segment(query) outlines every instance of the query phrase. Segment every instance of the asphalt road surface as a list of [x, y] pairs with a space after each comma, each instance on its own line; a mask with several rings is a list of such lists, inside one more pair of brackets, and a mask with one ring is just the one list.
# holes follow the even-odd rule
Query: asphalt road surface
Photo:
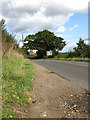
[[88, 90], [88, 63], [86, 62], [82, 62], [68, 61], [51, 60], [32, 60], [32, 61], [37, 63], [37, 64], [41, 65], [55, 73], [66, 79], [76, 83], [78, 85], [87, 90]]

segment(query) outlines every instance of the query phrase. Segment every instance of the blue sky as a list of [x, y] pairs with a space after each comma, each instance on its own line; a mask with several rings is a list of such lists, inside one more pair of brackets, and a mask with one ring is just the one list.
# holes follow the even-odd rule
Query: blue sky
[[[78, 14], [74, 14], [65, 25], [65, 28], [67, 28], [66, 32], [62, 33], [62, 36], [64, 36], [64, 38], [67, 42], [68, 40], [70, 44], [69, 45], [71, 44], [71, 46], [72, 47], [68, 48], [64, 47], [66, 48], [62, 50], [65, 51], [70, 50], [68, 51], [72, 50], [73, 46], [74, 45], [76, 45], [74, 44], [78, 42], [80, 38], [84, 39], [88, 39], [88, 13], [80, 13]], [[69, 30], [71, 25], [72, 28], [75, 24], [76, 25], [78, 26], [71, 31]], [[86, 40], [85, 42], [87, 42]]]
[[[39, 31], [46, 29], [47, 29], [55, 33], [55, 35], [62, 37], [63, 37], [67, 44], [62, 51], [62, 52], [66, 52], [74, 49], [72, 48], [75, 47], [80, 38], [87, 39], [88, 39], [88, 1], [90, 0], [81, 1], [83, 0], [26, 0], [28, 1], [24, 0], [2, 0], [2, 13], [0, 13], [0, 19], [4, 18], [6, 20], [6, 24], [7, 30], [15, 35], [17, 40], [21, 47], [22, 45], [22, 41], [21, 43], [22, 35], [23, 32], [24, 39], [28, 34], [34, 34]], [[87, 43], [88, 43], [88, 41], [84, 41]]]

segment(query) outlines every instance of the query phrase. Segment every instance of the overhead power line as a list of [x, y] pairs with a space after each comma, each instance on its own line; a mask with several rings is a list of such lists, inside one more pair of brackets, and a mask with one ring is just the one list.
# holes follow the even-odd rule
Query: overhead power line
[[[13, 12], [13, 14], [15, 18], [17, 23], [20, 30], [22, 31], [22, 30], [19, 23], [16, 15], [13, 7], [10, 1], [11, 0], [8, 0], [8, 2]], [[23, 46], [24, 48], [24, 43], [23, 34], [22, 32], [22, 38]], [[16, 31], [16, 33], [17, 33], [17, 32]]]
[[14, 9], [11, 4], [10, 0], [8, 0], [8, 2], [13, 12], [13, 14], [15, 18], [17, 23], [20, 30], [22, 31], [22, 30], [19, 23], [15, 13]]

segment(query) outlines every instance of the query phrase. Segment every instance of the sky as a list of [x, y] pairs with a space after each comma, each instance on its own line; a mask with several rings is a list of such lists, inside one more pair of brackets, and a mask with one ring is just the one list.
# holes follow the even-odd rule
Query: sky
[[[5, 19], [6, 23], [6, 27], [9, 33], [10, 31], [11, 35], [12, 33], [17, 37], [15, 37], [17, 40], [20, 46], [22, 46], [22, 40], [21, 42], [23, 32], [24, 39], [28, 34], [34, 34], [45, 29], [49, 30], [52, 32], [57, 36], [63, 37], [67, 45], [65, 46], [61, 52], [67, 52], [71, 50], [73, 50], [74, 47], [76, 47], [76, 44], [79, 40], [81, 38], [88, 44], [88, 4], [89, 0], [2, 0], [0, 3], [0, 21], [3, 17]], [[2, 7], [2, 11], [1, 9]]]

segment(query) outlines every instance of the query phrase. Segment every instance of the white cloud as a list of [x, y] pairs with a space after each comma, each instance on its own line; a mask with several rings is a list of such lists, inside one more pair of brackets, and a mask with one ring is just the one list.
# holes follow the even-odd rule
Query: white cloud
[[77, 23], [76, 25], [75, 25], [69, 29], [71, 31], [78, 27]]
[[55, 33], [56, 36], [59, 37], [64, 37], [60, 34]]
[[66, 40], [66, 44], [69, 44], [70, 42], [70, 40]]
[[66, 27], [62, 26], [61, 27], [60, 26], [56, 32], [58, 33], [62, 33], [65, 32], [65, 28]]
[[[74, 13], [82, 13], [87, 12], [88, 8], [88, 2], [89, 0], [55, 0], [8, 0], [2, 0], [2, 15], [0, 12], [0, 16], [2, 16], [5, 18], [6, 22], [6, 23], [12, 31], [17, 32], [21, 32], [21, 31], [25, 33], [30, 32], [28, 33], [34, 32], [41, 31], [39, 30], [47, 29], [53, 31], [57, 29], [55, 28], [58, 28], [57, 33], [60, 32], [64, 32], [65, 30], [64, 25], [70, 18], [70, 17], [74, 15]], [[76, 25], [72, 28], [69, 29], [72, 30], [78, 26]], [[10, 3], [7, 2], [11, 1], [10, 2]], [[61, 26], [60, 27], [60, 28], [57, 27]]]
[[2, 14], [1, 16], [0, 14], [0, 20], [4, 19], [3, 18]]
[[76, 42], [70, 43], [70, 41], [66, 41], [67, 44], [66, 45], [63, 49], [62, 52], [66, 52], [73, 51], [73, 48], [77, 46]]
[[23, 44], [22, 42], [19, 42], [19, 46], [20, 48], [24, 45]]
[[88, 45], [90, 45], [90, 40], [85, 40], [87, 41], [83, 41]]

